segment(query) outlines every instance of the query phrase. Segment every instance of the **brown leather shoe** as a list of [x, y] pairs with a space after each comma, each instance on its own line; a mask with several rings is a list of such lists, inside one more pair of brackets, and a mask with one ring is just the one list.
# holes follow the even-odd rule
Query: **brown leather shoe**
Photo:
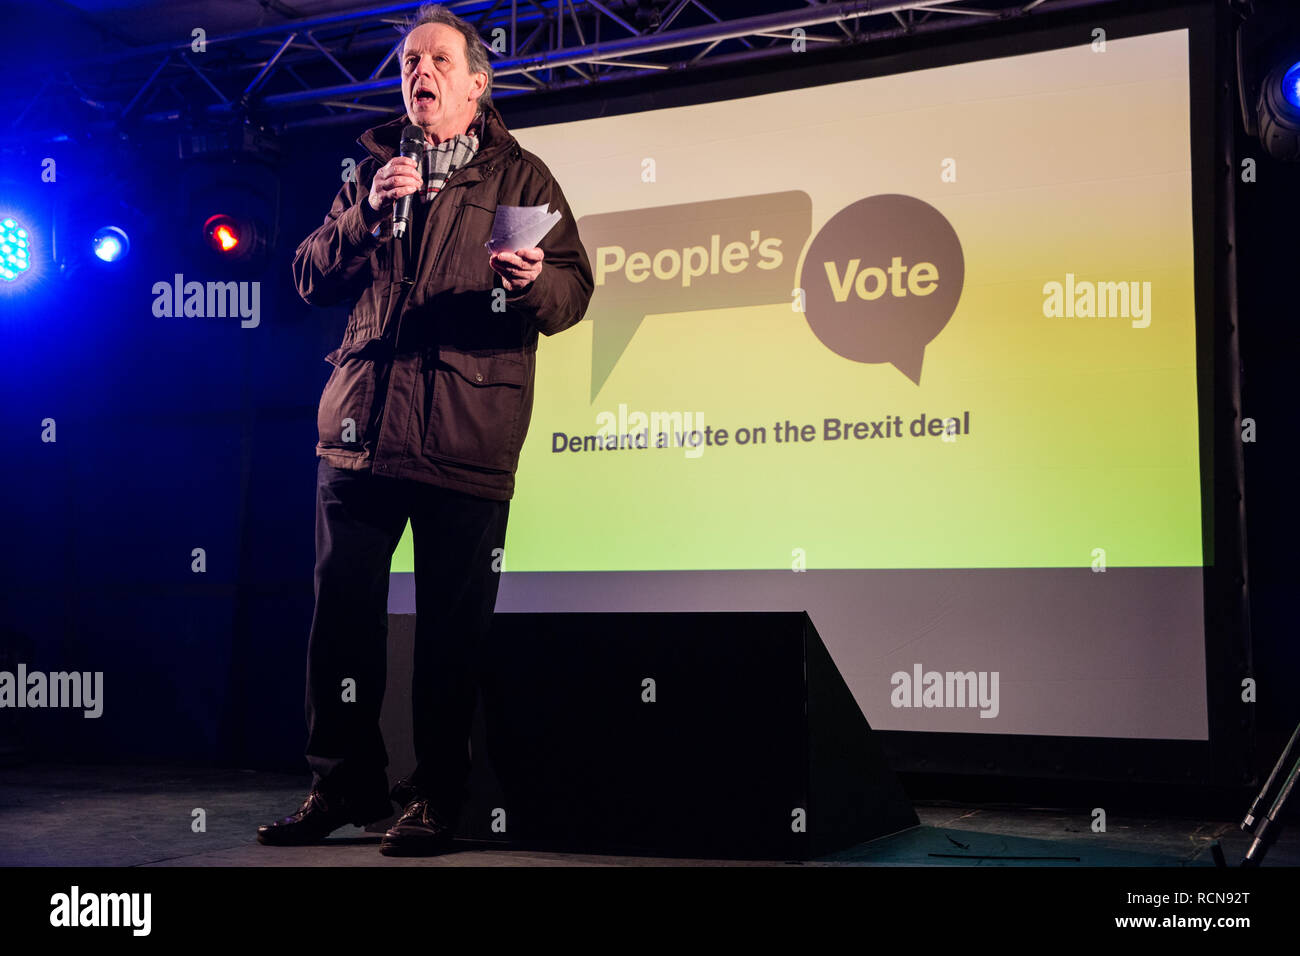
[[438, 819], [427, 798], [416, 796], [406, 806], [403, 813], [391, 828], [387, 830], [380, 842], [380, 854], [391, 856], [424, 856], [441, 854], [451, 849], [455, 827], [454, 822]]
[[318, 789], [312, 789], [297, 812], [278, 821], [258, 827], [258, 842], [265, 845], [282, 846], [299, 846], [320, 843], [333, 831], [347, 824], [362, 826], [391, 815], [391, 802], [386, 798], [380, 803], [365, 807], [354, 805], [343, 799], [326, 795]]

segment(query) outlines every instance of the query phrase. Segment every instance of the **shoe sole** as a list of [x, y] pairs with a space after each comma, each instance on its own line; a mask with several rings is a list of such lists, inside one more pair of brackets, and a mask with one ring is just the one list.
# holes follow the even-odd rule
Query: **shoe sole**
[[269, 842], [264, 838], [265, 834], [260, 831], [257, 835], [257, 841], [260, 845], [271, 846], [314, 846], [326, 843], [331, 835], [343, 827], [350, 825], [358, 827], [364, 827], [393, 816], [393, 812], [391, 806], [379, 815], [369, 817], [359, 820], [355, 819], [340, 825], [321, 837], [309, 840], [296, 840], [291, 838], [284, 841], [273, 840]]

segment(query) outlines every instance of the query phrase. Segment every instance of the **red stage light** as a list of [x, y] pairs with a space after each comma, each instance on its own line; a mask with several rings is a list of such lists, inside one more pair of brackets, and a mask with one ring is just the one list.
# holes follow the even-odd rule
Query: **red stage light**
[[236, 254], [239, 250], [241, 239], [241, 232], [238, 222], [231, 217], [223, 214], [211, 216], [205, 223], [204, 234], [210, 246], [219, 253], [228, 254]]
[[238, 237], [234, 230], [226, 224], [221, 224], [216, 229], [214, 235], [220, 247], [224, 251], [228, 251], [236, 246], [239, 241]]

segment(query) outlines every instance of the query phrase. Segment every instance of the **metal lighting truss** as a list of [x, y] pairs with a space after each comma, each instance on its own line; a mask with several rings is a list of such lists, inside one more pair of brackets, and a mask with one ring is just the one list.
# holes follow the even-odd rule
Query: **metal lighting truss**
[[[148, 124], [206, 125], [212, 122], [247, 121], [280, 129], [353, 121], [366, 114], [392, 114], [398, 110], [400, 29], [420, 3], [408, 2], [302, 19], [204, 38], [200, 50], [186, 28], [174, 42], [137, 48], [78, 62], [76, 72], [47, 77], [0, 134], [10, 138], [62, 138], [75, 129], [120, 129]], [[477, 27], [494, 67], [494, 98], [503, 99], [708, 66], [791, 56], [798, 37], [807, 50], [869, 43], [944, 30], [956, 30], [1080, 8], [1115, 6], [1116, 0], [862, 0], [855, 2], [768, 0], [761, 6], [785, 8], [753, 15], [754, 3], [720, 0], [479, 0], [445, 4]], [[63, 128], [49, 125], [57, 117]]]

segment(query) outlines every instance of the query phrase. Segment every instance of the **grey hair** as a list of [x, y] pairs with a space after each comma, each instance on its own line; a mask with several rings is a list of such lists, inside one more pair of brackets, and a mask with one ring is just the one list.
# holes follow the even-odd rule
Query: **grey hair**
[[470, 74], [484, 72], [487, 77], [486, 85], [478, 99], [479, 107], [490, 105], [493, 82], [493, 70], [478, 32], [474, 26], [442, 5], [434, 3], [421, 6], [407, 23], [403, 35], [403, 45], [412, 32], [419, 27], [431, 23], [443, 24], [459, 31], [464, 38], [467, 56], [467, 64]]

